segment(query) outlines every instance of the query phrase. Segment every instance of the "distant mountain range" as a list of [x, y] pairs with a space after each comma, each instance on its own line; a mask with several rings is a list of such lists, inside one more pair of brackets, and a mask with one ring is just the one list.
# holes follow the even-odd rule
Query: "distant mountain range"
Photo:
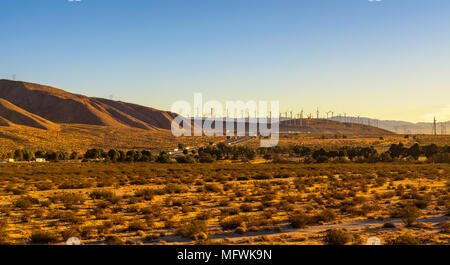
[[[401, 134], [433, 134], [433, 122], [421, 122], [415, 123], [402, 121], [388, 120], [380, 120], [364, 117], [334, 117], [331, 119], [335, 121], [346, 122], [350, 122], [359, 123], [367, 125], [373, 126]], [[446, 121], [444, 122], [436, 122], [436, 128], [437, 134], [446, 134], [450, 133], [450, 121]]]

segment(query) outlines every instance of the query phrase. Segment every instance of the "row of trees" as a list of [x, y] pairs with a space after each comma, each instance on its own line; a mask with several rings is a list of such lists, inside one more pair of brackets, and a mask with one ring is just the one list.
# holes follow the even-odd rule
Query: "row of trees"
[[429, 161], [440, 162], [450, 162], [450, 146], [446, 146], [440, 147], [434, 144], [422, 146], [415, 144], [407, 149], [402, 143], [390, 145], [389, 150], [380, 154], [374, 147], [342, 147], [335, 150], [325, 150], [324, 148], [314, 149], [308, 147], [296, 145], [292, 146], [253, 149], [248, 147], [236, 146], [232, 147], [220, 144], [216, 146], [209, 146], [200, 150], [199, 154], [205, 156], [207, 155], [213, 159], [219, 160], [224, 159], [244, 159], [251, 160], [258, 156], [268, 159], [279, 160], [282, 155], [294, 156], [302, 158], [308, 162], [327, 162], [331, 160], [336, 161], [376, 162], [388, 162], [404, 160], [418, 160], [421, 156], [426, 157]]
[[[367, 162], [387, 162], [403, 160], [416, 160], [420, 157], [426, 157], [429, 161], [440, 162], [450, 162], [450, 146], [446, 146], [440, 147], [434, 144], [422, 146], [415, 144], [408, 148], [401, 143], [391, 145], [388, 151], [380, 154], [372, 147], [342, 147], [335, 150], [325, 150], [324, 148], [314, 149], [309, 147], [294, 145], [296, 146], [264, 148], [253, 148], [246, 146], [230, 146], [223, 143], [216, 145], [211, 145], [201, 148], [197, 151], [193, 150], [189, 151], [185, 149], [182, 154], [175, 157], [175, 160], [180, 163], [192, 163], [196, 162], [207, 163], [217, 160], [239, 160], [246, 161], [255, 159], [257, 156], [262, 157], [268, 160], [279, 160], [282, 155], [294, 156], [302, 158], [308, 162], [348, 161]], [[167, 163], [173, 161], [172, 155], [166, 152], [162, 152], [158, 155], [153, 155], [151, 151], [147, 150], [131, 150], [127, 151], [112, 149], [106, 152], [102, 149], [90, 149], [83, 154], [54, 151], [41, 151], [33, 152], [26, 150], [17, 150], [13, 153], [7, 154], [5, 158], [13, 158], [18, 161], [31, 161], [37, 158], [44, 158], [49, 161], [70, 160], [81, 159], [86, 160], [102, 160], [116, 162], [152, 162]]]

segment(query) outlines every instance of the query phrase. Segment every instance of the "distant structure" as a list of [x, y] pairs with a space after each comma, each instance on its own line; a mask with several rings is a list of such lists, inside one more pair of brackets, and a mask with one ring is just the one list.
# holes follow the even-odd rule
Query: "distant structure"
[[437, 122], [435, 117], [434, 116], [433, 125], [433, 135], [437, 136], [435, 135], [437, 135], [437, 126], [436, 122]]
[[16, 74], [13, 74], [12, 76], [12, 80], [15, 81], [16, 81]]

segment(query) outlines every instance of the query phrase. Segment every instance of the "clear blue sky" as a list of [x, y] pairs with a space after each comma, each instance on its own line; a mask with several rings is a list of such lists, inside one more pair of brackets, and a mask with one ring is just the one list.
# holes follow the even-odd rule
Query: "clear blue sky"
[[172, 0], [83, 0], [79, 2], [64, 0], [1, 0], [0, 5], [1, 16], [0, 61], [0, 78], [10, 78], [15, 73], [19, 80], [48, 84], [71, 92], [106, 98], [113, 94], [115, 99], [168, 110], [175, 100], [193, 100], [193, 92], [202, 92], [206, 99], [226, 100], [277, 99], [281, 101], [281, 109], [299, 111], [302, 107], [308, 112], [313, 112], [318, 106], [322, 111], [333, 110], [337, 113], [359, 114], [376, 118], [414, 121], [425, 120], [436, 114], [440, 120], [450, 120], [450, 0], [383, 0], [379, 2], [364, 0]]

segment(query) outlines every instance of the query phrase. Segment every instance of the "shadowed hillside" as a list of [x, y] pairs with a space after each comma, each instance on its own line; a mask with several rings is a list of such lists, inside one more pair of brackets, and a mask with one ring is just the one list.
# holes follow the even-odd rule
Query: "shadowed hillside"
[[56, 124], [40, 117], [34, 114], [28, 112], [14, 105], [6, 100], [0, 98], [0, 118], [2, 126], [9, 126], [22, 125], [29, 126], [42, 129], [52, 129], [54, 130], [59, 129], [59, 126]]

